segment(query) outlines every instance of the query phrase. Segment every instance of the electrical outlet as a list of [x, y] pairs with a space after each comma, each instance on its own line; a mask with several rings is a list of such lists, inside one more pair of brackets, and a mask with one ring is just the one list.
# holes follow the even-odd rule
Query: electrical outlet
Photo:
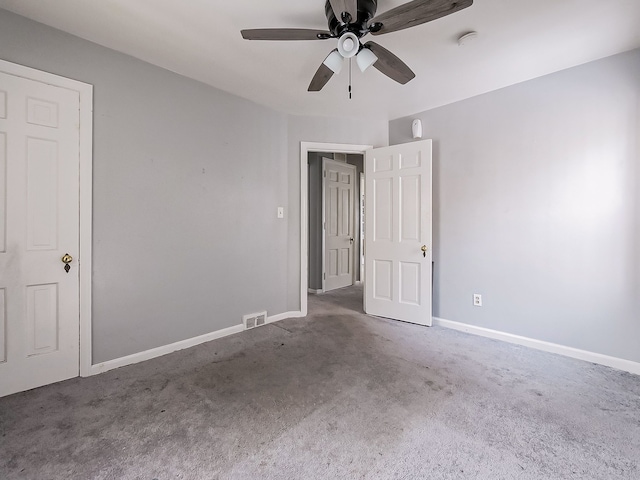
[[482, 307], [482, 295], [480, 294], [473, 294], [473, 305], [478, 307]]

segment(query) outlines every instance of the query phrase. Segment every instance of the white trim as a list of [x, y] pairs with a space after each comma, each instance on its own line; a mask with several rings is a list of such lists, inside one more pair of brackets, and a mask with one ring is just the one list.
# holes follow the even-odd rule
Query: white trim
[[[326, 272], [326, 190], [326, 177], [327, 173], [326, 168], [326, 163], [330, 159], [323, 157], [321, 159], [321, 179], [322, 183], [321, 190], [321, 226], [321, 275], [322, 291], [327, 291]], [[309, 178], [309, 164], [307, 161], [307, 178]], [[308, 251], [307, 253], [307, 265], [309, 264]], [[309, 225], [307, 225], [307, 232], [310, 230]], [[308, 281], [308, 274], [307, 276], [307, 283]]]
[[79, 151], [80, 159], [79, 198], [80, 202], [79, 215], [79, 252], [78, 256], [79, 264], [79, 312], [80, 334], [79, 375], [84, 376], [90, 375], [92, 359], [91, 309], [92, 285], [91, 277], [92, 243], [92, 176], [93, 102], [93, 86], [88, 84], [6, 61], [0, 59], [0, 71], [19, 77], [37, 81], [54, 86], [78, 92], [80, 101]]
[[471, 334], [503, 341], [543, 351], [557, 354], [593, 363], [602, 365], [640, 375], [640, 363], [592, 352], [521, 336], [499, 331], [435, 317], [433, 317], [433, 325], [439, 326]]
[[[87, 375], [94, 375], [102, 373], [118, 368], [138, 363], [176, 352], [177, 351], [189, 348], [214, 340], [235, 334], [247, 331], [243, 324], [234, 326], [206, 334], [148, 350], [104, 362], [91, 366]], [[267, 317], [266, 324], [269, 324], [289, 318], [297, 318], [305, 316], [297, 311], [292, 311]]]
[[134, 364], [162, 356], [181, 350], [195, 346], [217, 339], [245, 331], [244, 325], [241, 324], [206, 334], [148, 350], [97, 364], [91, 366], [90, 374], [93, 375], [106, 372], [113, 369]]
[[325, 293], [324, 290], [320, 289], [314, 289], [308, 288], [308, 293], [315, 294], [321, 294]]
[[300, 239], [301, 243], [300, 254], [300, 317], [307, 316], [308, 308], [307, 294], [308, 290], [308, 185], [308, 154], [311, 152], [327, 152], [351, 154], [363, 154], [367, 150], [374, 147], [370, 145], [340, 144], [330, 143], [300, 142]]
[[92, 363], [92, 211], [92, 186], [93, 182], [92, 159], [93, 147], [92, 143], [93, 135], [93, 87], [89, 85], [86, 92], [80, 92], [80, 155], [81, 159], [80, 166], [80, 239], [79, 266], [80, 282], [80, 376], [89, 376]]
[[363, 171], [360, 173], [358, 181], [358, 197], [357, 201], [358, 207], [358, 236], [359, 254], [356, 260], [358, 271], [358, 278], [361, 279], [355, 283], [358, 284], [364, 283], [364, 236], [364, 208], [363, 210], [364, 202], [365, 183], [364, 166], [365, 164], [363, 160]]
[[280, 321], [285, 319], [292, 318], [300, 318], [305, 316], [306, 315], [302, 315], [302, 312], [296, 311], [289, 311], [291, 312], [286, 312], [272, 316], [268, 317], [266, 323], [268, 324]]

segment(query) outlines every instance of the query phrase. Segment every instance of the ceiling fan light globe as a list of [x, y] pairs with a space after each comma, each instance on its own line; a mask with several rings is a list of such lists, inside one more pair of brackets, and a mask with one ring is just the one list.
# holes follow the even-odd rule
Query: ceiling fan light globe
[[338, 50], [340, 54], [345, 58], [350, 58], [354, 56], [358, 53], [359, 45], [360, 45], [358, 37], [352, 32], [348, 32], [343, 34], [338, 41]]
[[343, 49], [344, 47], [345, 51], [350, 52], [352, 51], [355, 45], [355, 44], [351, 38], [346, 38], [343, 44]]
[[358, 54], [357, 53], [356, 62], [361, 72], [365, 72], [365, 70], [377, 62], [378, 58], [372, 51], [367, 48], [362, 48]]
[[327, 57], [324, 61], [324, 65], [330, 69], [336, 74], [340, 73], [343, 66], [344, 58], [337, 50], [333, 50]]

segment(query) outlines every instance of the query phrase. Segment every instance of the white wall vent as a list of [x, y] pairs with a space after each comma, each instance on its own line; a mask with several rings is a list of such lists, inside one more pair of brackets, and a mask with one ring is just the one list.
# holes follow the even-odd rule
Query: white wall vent
[[243, 316], [243, 322], [245, 329], [249, 329], [266, 324], [267, 314], [266, 310], [264, 312], [249, 314]]

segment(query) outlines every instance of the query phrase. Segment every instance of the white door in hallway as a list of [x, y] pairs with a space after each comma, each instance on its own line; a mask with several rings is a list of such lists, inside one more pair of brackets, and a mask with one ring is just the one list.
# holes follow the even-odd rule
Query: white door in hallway
[[355, 166], [323, 158], [324, 212], [324, 292], [352, 285], [354, 281], [354, 271], [355, 263], [353, 255], [355, 238], [354, 211], [356, 171]]
[[365, 289], [364, 308], [366, 313], [423, 325], [432, 325], [432, 193], [432, 146], [430, 140], [368, 150], [365, 159]]
[[[79, 93], [39, 82], [0, 72], [0, 396], [22, 391], [77, 376], [79, 372], [79, 279], [77, 258], [79, 245]], [[66, 253], [72, 257], [68, 274], [62, 259]]]

